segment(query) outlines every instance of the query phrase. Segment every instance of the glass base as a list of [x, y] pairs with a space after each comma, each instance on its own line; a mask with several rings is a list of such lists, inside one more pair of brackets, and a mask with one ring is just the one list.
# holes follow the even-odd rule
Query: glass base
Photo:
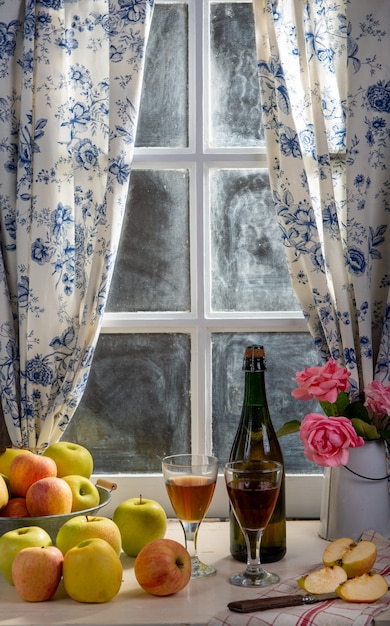
[[197, 556], [193, 556], [195, 557], [191, 557], [192, 564], [192, 568], [191, 579], [205, 577], [216, 574], [216, 569], [212, 566], [207, 565], [201, 562]]
[[276, 574], [267, 571], [261, 568], [260, 570], [250, 572], [246, 570], [240, 573], [232, 575], [229, 579], [230, 583], [236, 586], [247, 587], [260, 587], [272, 585], [277, 583], [280, 581], [280, 577]]

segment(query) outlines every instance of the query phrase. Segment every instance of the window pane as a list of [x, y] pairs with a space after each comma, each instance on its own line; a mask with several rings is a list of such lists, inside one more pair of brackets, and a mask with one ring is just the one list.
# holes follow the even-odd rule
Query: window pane
[[[315, 401], [299, 402], [291, 396], [291, 391], [297, 386], [292, 379], [297, 371], [318, 363], [318, 355], [310, 336], [305, 333], [269, 333], [243, 334], [215, 333], [212, 337], [212, 368], [213, 372], [212, 401], [213, 452], [224, 462], [228, 459], [235, 433], [239, 424], [244, 394], [244, 373], [242, 369], [244, 350], [248, 345], [264, 345], [267, 366], [266, 379], [267, 400], [274, 428], [278, 430], [285, 422], [294, 419], [302, 419], [307, 412], [319, 412], [319, 404]], [[289, 473], [321, 473], [321, 468], [307, 460], [304, 456], [298, 433], [280, 438], [286, 469]]]
[[210, 227], [212, 267], [212, 311], [247, 311], [300, 310], [291, 285], [285, 260], [285, 254], [269, 187], [268, 172], [264, 170], [212, 169], [210, 173]]
[[143, 87], [141, 99], [140, 112], [137, 134], [136, 147], [153, 147], [182, 148], [188, 146], [188, 7], [186, 3], [172, 4], [155, 4], [155, 6], [147, 48]]
[[166, 454], [174, 453], [178, 441], [182, 450], [190, 450], [190, 337], [185, 334], [105, 334], [100, 336], [87, 387], [81, 402], [66, 432], [66, 439], [87, 445], [94, 459], [94, 469], [96, 473], [125, 472], [137, 472], [144, 473], [161, 471], [161, 458]]
[[107, 310], [112, 312], [125, 311], [131, 312], [142, 311], [188, 311], [190, 307], [190, 274], [189, 229], [189, 173], [185, 170], [141, 170], [133, 169], [119, 251], [107, 306]]
[[258, 81], [254, 23], [252, 3], [210, 3], [210, 88], [209, 100], [211, 125], [209, 142], [211, 147], [264, 146], [264, 138], [261, 126], [261, 112]]

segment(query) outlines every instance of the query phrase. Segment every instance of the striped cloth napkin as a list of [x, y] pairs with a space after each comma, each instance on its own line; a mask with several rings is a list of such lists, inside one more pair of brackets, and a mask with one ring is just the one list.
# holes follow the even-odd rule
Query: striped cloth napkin
[[[290, 607], [243, 614], [233, 612], [227, 609], [218, 613], [209, 621], [208, 626], [344, 626], [370, 626], [374, 617], [390, 607], [390, 591], [383, 598], [374, 603], [348, 603], [338, 599], [315, 604], [296, 607]], [[362, 539], [373, 540], [377, 546], [377, 558], [374, 569], [389, 580], [390, 572], [390, 540], [386, 539], [374, 531], [367, 531], [362, 535]], [[296, 578], [292, 578], [264, 591], [260, 597], [275, 596], [280, 596], [297, 593], [301, 591], [296, 582]], [[297, 577], [303, 573], [299, 572]]]

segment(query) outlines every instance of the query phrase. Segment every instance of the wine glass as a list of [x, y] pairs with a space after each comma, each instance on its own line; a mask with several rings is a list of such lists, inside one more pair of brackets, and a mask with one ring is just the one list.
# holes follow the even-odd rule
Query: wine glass
[[234, 585], [245, 587], [261, 587], [277, 583], [279, 579], [278, 575], [267, 571], [262, 567], [260, 559], [260, 548], [262, 534], [270, 519], [275, 506], [280, 489], [283, 467], [280, 462], [268, 460], [242, 460], [226, 463], [224, 470], [226, 485], [231, 506], [245, 538], [247, 550], [247, 565], [246, 570], [230, 577], [229, 582]]
[[200, 525], [209, 507], [215, 488], [218, 470], [218, 461], [217, 457], [200, 454], [177, 454], [166, 457], [162, 460], [162, 470], [168, 495], [175, 513], [181, 524], [185, 537], [185, 545], [191, 556], [192, 564], [191, 578], [198, 578], [208, 576], [216, 573], [216, 569], [201, 562], [197, 554], [197, 538]]

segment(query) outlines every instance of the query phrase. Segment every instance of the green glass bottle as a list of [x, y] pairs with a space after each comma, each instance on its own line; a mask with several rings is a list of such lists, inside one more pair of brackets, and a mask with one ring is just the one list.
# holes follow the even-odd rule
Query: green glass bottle
[[[267, 402], [265, 382], [265, 354], [263, 346], [252, 346], [245, 349], [243, 368], [245, 372], [245, 384], [244, 399], [240, 421], [231, 451], [229, 460], [256, 459], [267, 459], [276, 460], [284, 464], [282, 452], [271, 419]], [[271, 519], [263, 534], [261, 545], [261, 561], [265, 563], [281, 560], [286, 552], [285, 480], [284, 472], [279, 496]], [[246, 562], [246, 549], [244, 537], [231, 509], [230, 511], [230, 550], [233, 557], [240, 561]]]

